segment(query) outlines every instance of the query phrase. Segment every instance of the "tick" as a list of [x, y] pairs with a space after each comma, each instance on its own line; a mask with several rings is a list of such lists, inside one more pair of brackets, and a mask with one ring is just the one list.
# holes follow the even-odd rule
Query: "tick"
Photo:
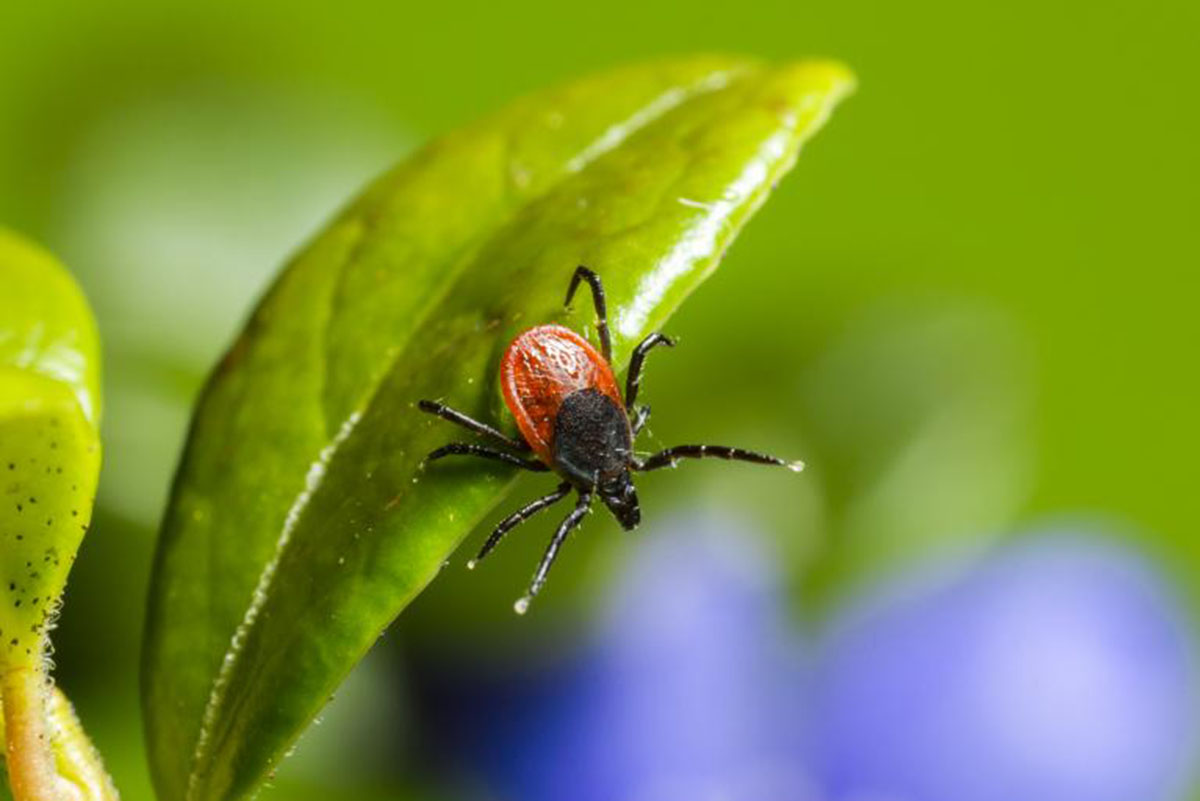
[[650, 418], [650, 406], [636, 404], [645, 358], [656, 346], [675, 346], [672, 340], [658, 332], [648, 335], [632, 352], [623, 399], [611, 365], [611, 345], [604, 288], [598, 274], [580, 265], [570, 280], [565, 303], [568, 307], [580, 283], [586, 281], [591, 289], [596, 313], [600, 352], [575, 331], [559, 325], [540, 325], [518, 335], [507, 348], [500, 365], [499, 376], [504, 399], [516, 422], [522, 438], [518, 440], [437, 401], [421, 400], [420, 409], [462, 426], [505, 449], [464, 442], [450, 443], [429, 453], [428, 462], [452, 455], [481, 457], [535, 472], [555, 472], [562, 480], [555, 490], [509, 515], [497, 525], [468, 567], [472, 568], [492, 551], [510, 530], [576, 491], [576, 506], [557, 528], [537, 568], [528, 591], [513, 607], [522, 615], [542, 587], [567, 535], [579, 525], [598, 496], [626, 531], [636, 528], [642, 516], [631, 474], [675, 466], [680, 459], [717, 458], [803, 470], [803, 464], [739, 448], [711, 445], [679, 445], [639, 459], [632, 445]]

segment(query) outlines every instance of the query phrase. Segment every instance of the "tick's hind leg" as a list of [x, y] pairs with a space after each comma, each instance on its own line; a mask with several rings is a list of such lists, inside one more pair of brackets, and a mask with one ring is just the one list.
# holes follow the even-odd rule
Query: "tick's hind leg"
[[497, 442], [518, 451], [529, 452], [530, 448], [526, 442], [511, 438], [496, 429], [465, 414], [436, 401], [422, 400], [418, 404], [420, 410], [435, 415], [465, 428], [475, 433], [488, 437]]
[[526, 459], [480, 445], [469, 443], [450, 443], [433, 451], [426, 457], [426, 461], [434, 461], [452, 455], [474, 456], [500, 462], [535, 472], [545, 472], [550, 469], [542, 462], [531, 459]]
[[499, 523], [489, 536], [476, 557], [467, 563], [467, 567], [472, 569], [493, 550], [507, 533], [540, 511], [556, 503], [568, 494], [571, 488], [570, 483], [564, 482], [554, 491], [531, 502], [507, 517]]
[[597, 329], [601, 344], [602, 355], [610, 364], [612, 359], [610, 334], [608, 329], [606, 299], [602, 283], [598, 275], [587, 267], [579, 265], [571, 279], [566, 296], [565, 305], [569, 306], [576, 290], [581, 280], [586, 280], [591, 288], [597, 317]]
[[578, 526], [588, 511], [592, 498], [591, 491], [581, 491], [576, 506], [558, 527], [536, 571], [528, 592], [513, 605], [517, 614], [525, 614], [530, 603], [544, 585], [548, 573], [557, 557], [559, 551], [568, 534]]
[[739, 448], [711, 445], [682, 445], [663, 450], [634, 465], [634, 469], [645, 472], [667, 467], [674, 467], [680, 459], [716, 458], [748, 462], [758, 464], [785, 467], [795, 472], [803, 471], [804, 463], [799, 461], [788, 461], [775, 457]]
[[637, 345], [632, 354], [626, 382], [625, 402], [627, 412], [632, 411], [639, 391], [645, 357], [650, 350], [659, 345], [674, 347], [675, 341], [660, 333], [656, 332], [650, 334]]

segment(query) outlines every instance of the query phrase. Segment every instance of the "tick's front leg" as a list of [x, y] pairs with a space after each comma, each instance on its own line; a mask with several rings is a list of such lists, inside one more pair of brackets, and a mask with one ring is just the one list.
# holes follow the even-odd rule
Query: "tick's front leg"
[[433, 451], [426, 457], [426, 461], [434, 461], [452, 455], [472, 456], [500, 462], [535, 472], [546, 472], [550, 469], [542, 462], [531, 459], [526, 459], [483, 446], [470, 443], [450, 443]]
[[498, 443], [518, 451], [527, 452], [531, 450], [527, 443], [511, 438], [494, 428], [463, 413], [453, 409], [439, 402], [427, 400], [420, 400], [418, 406], [421, 410], [461, 426], [473, 432], [490, 438]]

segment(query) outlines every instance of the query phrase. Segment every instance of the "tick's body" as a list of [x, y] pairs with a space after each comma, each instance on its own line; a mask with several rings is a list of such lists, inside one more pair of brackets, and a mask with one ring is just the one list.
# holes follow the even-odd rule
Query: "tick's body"
[[605, 297], [599, 277], [582, 266], [573, 275], [567, 294], [568, 305], [581, 280], [589, 282], [596, 306], [601, 352], [572, 330], [556, 325], [542, 325], [523, 332], [508, 346], [500, 366], [500, 381], [504, 397], [523, 438], [515, 441], [495, 429], [434, 401], [421, 401], [419, 408], [459, 424], [517, 452], [533, 452], [537, 461], [475, 444], [453, 443], [431, 452], [429, 460], [456, 454], [488, 458], [539, 472], [553, 470], [564, 479], [555, 491], [536, 500], [501, 521], [469, 567], [488, 554], [509, 530], [576, 489], [579, 497], [575, 508], [558, 528], [538, 568], [528, 594], [516, 603], [517, 612], [524, 612], [533, 596], [539, 591], [563, 541], [588, 510], [597, 494], [626, 530], [635, 528], [640, 520], [640, 510], [630, 471], [647, 471], [674, 465], [679, 459], [714, 457], [801, 469], [802, 465], [749, 451], [721, 446], [688, 445], [669, 448], [640, 461], [633, 452], [633, 442], [649, 417], [649, 407], [634, 408], [645, 354], [655, 346], [675, 344], [660, 333], [651, 334], [634, 349], [623, 400], [612, 369]]
[[588, 342], [572, 330], [556, 325], [544, 325], [525, 331], [510, 344], [501, 361], [500, 380], [504, 398], [526, 442], [544, 463], [555, 465], [555, 447], [562, 439], [555, 434], [561, 411], [569, 412], [578, 405], [577, 393], [585, 392], [605, 398], [620, 415], [626, 446], [631, 446], [632, 436], [628, 420], [622, 409], [623, 402], [610, 365]]

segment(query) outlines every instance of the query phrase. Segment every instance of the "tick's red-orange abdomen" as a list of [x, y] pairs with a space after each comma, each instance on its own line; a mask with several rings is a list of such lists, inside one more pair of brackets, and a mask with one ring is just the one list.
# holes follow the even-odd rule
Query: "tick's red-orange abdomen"
[[581, 336], [568, 328], [556, 325], [544, 325], [527, 330], [516, 337], [506, 350], [500, 365], [500, 381], [505, 400], [524, 438], [543, 462], [553, 466], [552, 451], [555, 420], [563, 400], [572, 393], [582, 389], [593, 388], [608, 396], [619, 406], [623, 404], [611, 367], [597, 350]]

